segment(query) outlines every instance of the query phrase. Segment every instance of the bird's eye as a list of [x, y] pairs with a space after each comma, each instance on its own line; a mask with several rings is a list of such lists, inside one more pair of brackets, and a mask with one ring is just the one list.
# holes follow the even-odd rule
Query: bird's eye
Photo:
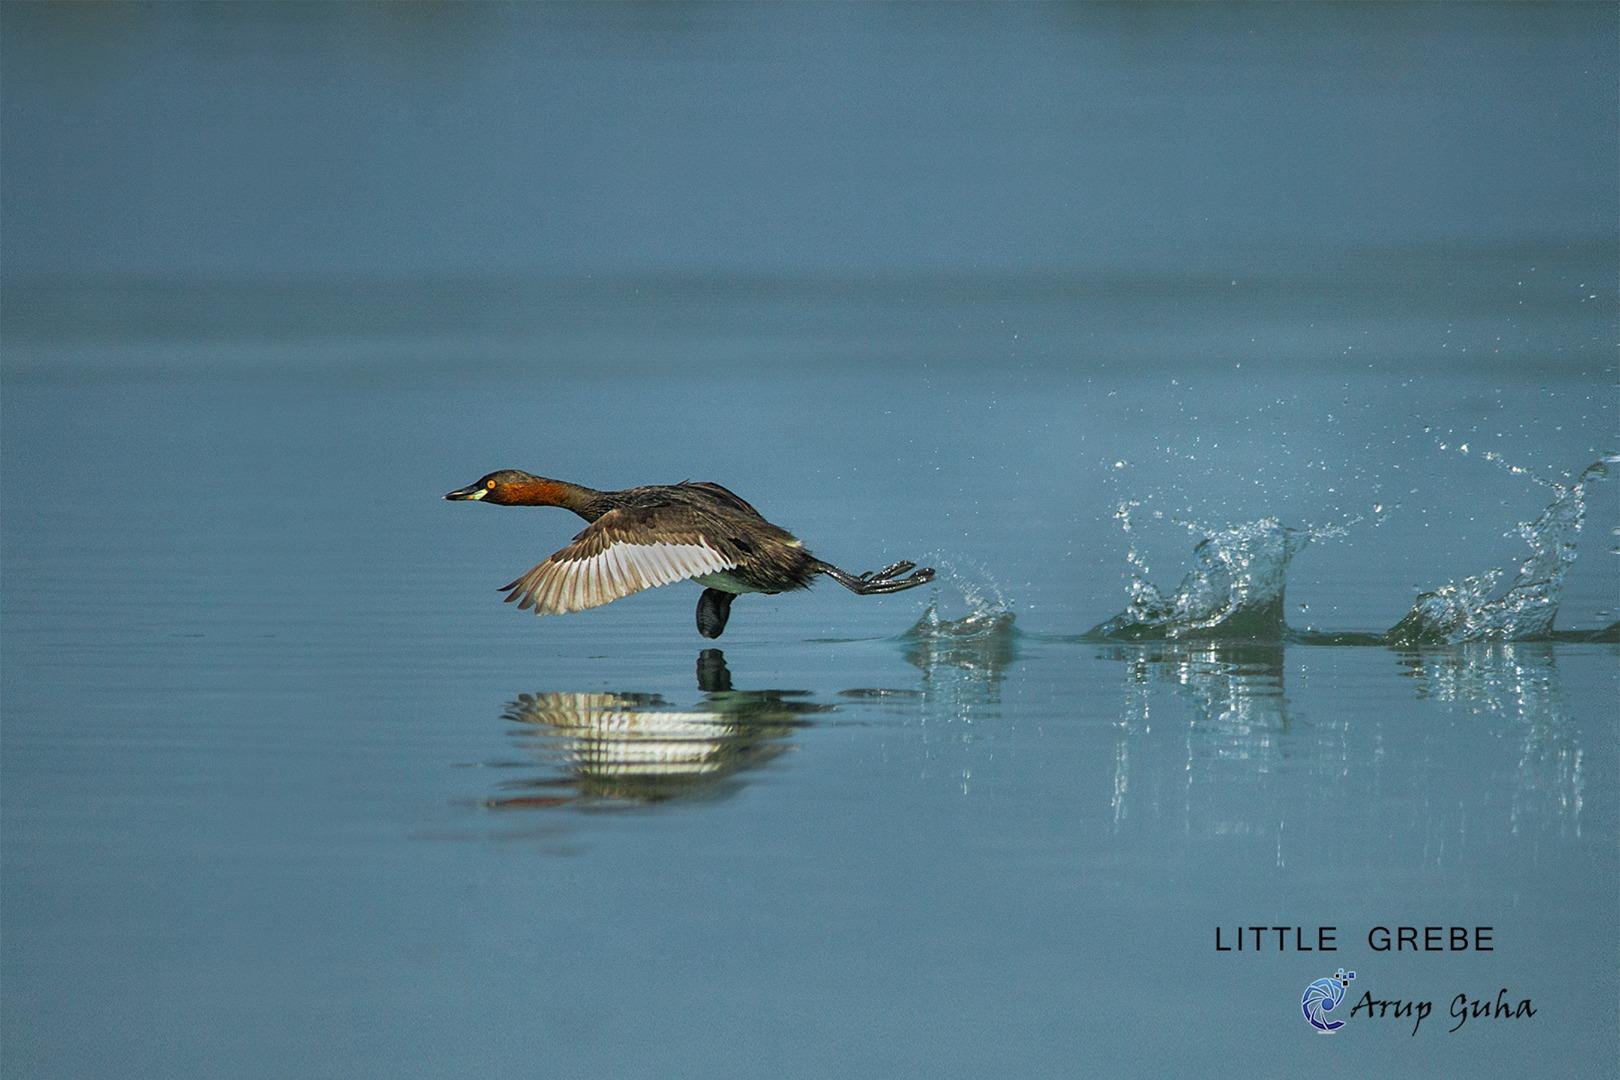
[[486, 481], [485, 486], [487, 490], [492, 490], [496, 487], [496, 482], [492, 479]]

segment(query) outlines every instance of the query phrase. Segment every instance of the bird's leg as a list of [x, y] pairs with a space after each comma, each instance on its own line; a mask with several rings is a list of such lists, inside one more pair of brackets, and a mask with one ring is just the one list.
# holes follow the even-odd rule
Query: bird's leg
[[861, 595], [883, 594], [901, 591], [927, 583], [935, 577], [935, 571], [931, 568], [918, 569], [908, 577], [900, 577], [914, 567], [914, 563], [902, 561], [875, 572], [870, 572], [857, 576], [824, 562], [818, 562], [817, 569], [854, 593]]
[[734, 594], [706, 587], [699, 599], [696, 614], [696, 622], [698, 630], [703, 636], [713, 639], [721, 636], [728, 620], [731, 604], [735, 597]]

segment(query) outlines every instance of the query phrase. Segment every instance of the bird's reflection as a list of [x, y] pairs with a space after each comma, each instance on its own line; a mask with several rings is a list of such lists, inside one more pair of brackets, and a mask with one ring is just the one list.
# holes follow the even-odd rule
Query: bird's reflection
[[788, 750], [793, 729], [806, 723], [806, 717], [835, 708], [802, 700], [802, 691], [735, 691], [722, 651], [712, 648], [699, 654], [696, 679], [704, 697], [691, 707], [673, 704], [656, 694], [595, 692], [546, 692], [521, 694], [507, 706], [502, 718], [523, 726], [516, 732], [527, 748], [548, 767], [545, 775], [502, 785], [507, 794], [485, 800], [488, 807], [502, 809], [550, 807], [573, 804], [647, 804], [679, 799], [723, 797], [743, 786], [738, 776], [767, 762]]

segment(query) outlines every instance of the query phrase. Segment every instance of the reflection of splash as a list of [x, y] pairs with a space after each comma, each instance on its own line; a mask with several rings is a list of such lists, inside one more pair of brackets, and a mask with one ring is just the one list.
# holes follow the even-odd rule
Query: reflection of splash
[[[1126, 666], [1111, 797], [1114, 828], [1123, 829], [1135, 819], [1180, 813], [1189, 834], [1275, 836], [1279, 866], [1285, 861], [1284, 836], [1308, 836], [1326, 821], [1357, 815], [1373, 819], [1362, 831], [1412, 827], [1412, 819], [1395, 817], [1411, 806], [1424, 808], [1415, 847], [1434, 860], [1465, 850], [1468, 831], [1499, 829], [1512, 835], [1581, 828], [1585, 764], [1577, 729], [1566, 718], [1552, 643], [1487, 643], [1395, 654], [1411, 678], [1416, 698], [1468, 710], [1455, 728], [1374, 720], [1353, 727], [1332, 715], [1292, 717], [1283, 678], [1288, 647], [1224, 642], [1162, 642], [1110, 645], [1100, 654]], [[1459, 738], [1515, 747], [1511, 783], [1480, 785], [1479, 806], [1432, 806], [1427, 780], [1456, 749]], [[1169, 710], [1169, 728], [1162, 698], [1166, 689], [1191, 708]], [[1351, 796], [1372, 791], [1376, 799]]]
[[[1170, 687], [1192, 705], [1192, 716], [1186, 727], [1180, 768], [1184, 812], [1192, 815], [1195, 790], [1218, 791], [1235, 780], [1245, 782], [1264, 777], [1277, 767], [1290, 724], [1284, 687], [1283, 646], [1263, 644], [1166, 642], [1151, 645], [1110, 647], [1103, 655], [1127, 665], [1111, 804], [1116, 828], [1130, 815], [1134, 799], [1133, 761], [1141, 758], [1144, 740], [1152, 739], [1154, 694], [1162, 687]], [[1216, 832], [1253, 832], [1252, 814], [1261, 807], [1246, 795], [1236, 804], [1237, 819], [1214, 822]], [[1156, 812], [1161, 811], [1168, 791], [1146, 793]], [[1338, 752], [1323, 748], [1337, 759]], [[1210, 807], [1219, 816], [1226, 812]]]
[[1446, 644], [1490, 640], [1532, 640], [1550, 637], [1560, 601], [1564, 576], [1576, 555], [1576, 540], [1584, 521], [1586, 484], [1608, 476], [1609, 457], [1587, 467], [1572, 483], [1540, 481], [1554, 491], [1554, 499], [1535, 521], [1518, 525], [1516, 533], [1529, 545], [1531, 553], [1520, 565], [1512, 584], [1499, 596], [1493, 595], [1504, 572], [1498, 568], [1451, 582], [1418, 597], [1411, 611], [1385, 635], [1392, 644]]
[[792, 691], [743, 692], [730, 690], [730, 675], [719, 650], [710, 649], [698, 658], [699, 683], [707, 695], [696, 707], [680, 708], [650, 694], [549, 692], [519, 695], [505, 710], [503, 718], [522, 724], [538, 756], [556, 771], [546, 776], [506, 785], [551, 793], [493, 798], [485, 804], [497, 808], [552, 806], [582, 801], [610, 800], [644, 803], [727, 793], [738, 786], [732, 779], [737, 774], [765, 763], [788, 749], [788, 738], [807, 714], [828, 711], [833, 707], [796, 700]]
[[[1012, 608], [986, 574], [969, 580], [944, 562], [939, 563], [946, 575], [942, 584], [955, 589], [966, 611], [955, 618], [944, 615], [938, 591], [916, 624], [900, 636], [904, 659], [922, 672], [921, 697], [926, 706], [922, 736], [925, 759], [934, 760], [942, 751], [942, 744], [976, 742], [975, 726], [982, 715], [999, 712], [1003, 680], [1010, 665], [1017, 659], [1019, 636]], [[964, 766], [956, 778], [964, 795], [971, 789], [972, 771]], [[944, 717], [945, 724], [931, 731], [926, 716]]]
[[1569, 824], [1579, 836], [1584, 786], [1582, 749], [1564, 714], [1554, 646], [1549, 643], [1472, 643], [1455, 648], [1402, 653], [1399, 661], [1413, 681], [1418, 698], [1465, 707], [1474, 715], [1492, 718], [1519, 747], [1509, 814], [1510, 831], [1516, 834], [1539, 818]]
[[1287, 725], [1283, 680], [1284, 649], [1280, 645], [1213, 643], [1173, 643], [1138, 648], [1118, 647], [1106, 651], [1105, 656], [1128, 663], [1128, 676], [1133, 686], [1145, 687], [1157, 682], [1174, 686], [1193, 704], [1196, 722], [1212, 724], [1239, 736], [1235, 756], [1252, 756], [1241, 745], [1246, 735], [1283, 730]]
[[[1303, 530], [1284, 527], [1276, 518], [1268, 518], [1223, 529], [1202, 529], [1204, 536], [1194, 549], [1195, 566], [1168, 596], [1146, 580], [1146, 567], [1133, 546], [1128, 556], [1131, 569], [1129, 602], [1123, 612], [1093, 628], [1086, 636], [1114, 640], [1159, 640], [1185, 638], [1238, 638], [1254, 640], [1279, 640], [1286, 630], [1283, 607], [1288, 566], [1293, 556], [1312, 541], [1334, 533], [1324, 530]], [[1117, 514], [1127, 531], [1131, 529], [1128, 505]]]

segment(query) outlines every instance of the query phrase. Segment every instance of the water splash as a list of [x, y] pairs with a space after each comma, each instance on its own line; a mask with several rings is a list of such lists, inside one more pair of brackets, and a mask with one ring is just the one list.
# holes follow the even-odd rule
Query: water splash
[[[1256, 640], [1280, 640], [1286, 632], [1283, 606], [1288, 566], [1295, 555], [1313, 541], [1343, 534], [1343, 526], [1297, 529], [1282, 525], [1277, 518], [1268, 517], [1253, 522], [1213, 530], [1187, 522], [1188, 527], [1204, 534], [1194, 550], [1195, 566], [1168, 595], [1147, 580], [1147, 567], [1132, 544], [1127, 556], [1130, 568], [1129, 601], [1124, 611], [1093, 628], [1086, 637], [1114, 640], [1159, 640], [1189, 638], [1238, 638]], [[1133, 504], [1122, 504], [1116, 515], [1128, 533], [1131, 529], [1130, 516]]]
[[1566, 572], [1576, 557], [1576, 541], [1584, 520], [1587, 484], [1608, 477], [1610, 466], [1620, 461], [1620, 455], [1608, 455], [1584, 469], [1571, 483], [1535, 478], [1524, 469], [1510, 468], [1515, 474], [1528, 475], [1554, 492], [1554, 499], [1533, 522], [1522, 523], [1513, 531], [1531, 548], [1505, 592], [1496, 593], [1505, 572], [1498, 567], [1451, 582], [1419, 596], [1410, 612], [1384, 635], [1388, 644], [1455, 644], [1477, 641], [1519, 641], [1551, 638]]
[[[1016, 657], [1016, 615], [996, 583], [985, 572], [968, 577], [946, 561], [936, 560], [938, 588], [916, 623], [901, 635], [907, 660], [927, 673], [943, 665], [998, 678], [1002, 670]], [[965, 613], [953, 618], [946, 616], [940, 589], [957, 594], [961, 603], [948, 605], [950, 609], [965, 608]]]

